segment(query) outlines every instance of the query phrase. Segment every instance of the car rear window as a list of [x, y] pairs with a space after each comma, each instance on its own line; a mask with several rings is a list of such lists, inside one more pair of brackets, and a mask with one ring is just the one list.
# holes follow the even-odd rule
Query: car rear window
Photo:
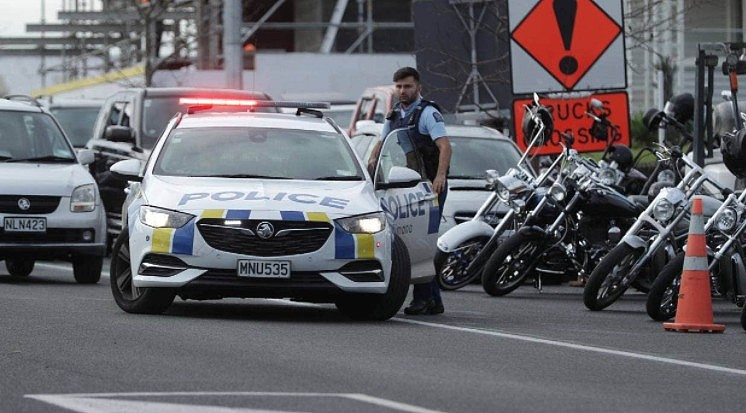
[[[152, 149], [158, 139], [165, 129], [170, 119], [177, 113], [186, 113], [188, 109], [189, 105], [179, 103], [182, 97], [192, 97], [194, 96], [155, 96], [144, 99], [142, 111], [143, 112], [142, 133], [142, 146], [147, 149]], [[218, 112], [246, 112], [247, 108], [244, 106], [215, 106], [210, 110]], [[268, 99], [267, 96], [259, 95], [254, 96], [245, 96], [233, 97], [237, 99], [258, 99], [256, 100]], [[256, 112], [277, 112], [277, 108], [258, 108]], [[220, 96], [217, 98], [230, 98], [225, 96]]]
[[452, 155], [449, 173], [449, 178], [478, 179], [487, 177], [485, 171], [489, 169], [497, 170], [502, 175], [511, 167], [515, 166], [520, 158], [521, 154], [510, 141], [486, 138], [456, 137], [448, 137], [452, 147]]

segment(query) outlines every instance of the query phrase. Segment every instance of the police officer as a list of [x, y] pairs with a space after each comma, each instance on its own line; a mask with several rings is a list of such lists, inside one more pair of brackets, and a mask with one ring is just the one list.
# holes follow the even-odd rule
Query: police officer
[[[424, 163], [426, 177], [432, 182], [433, 190], [438, 196], [439, 223], [447, 193], [446, 178], [451, 156], [451, 148], [442, 116], [437, 105], [422, 98], [419, 72], [411, 67], [402, 67], [393, 74], [394, 84], [399, 101], [387, 117], [383, 127], [381, 138], [372, 151], [368, 164], [369, 169], [373, 171], [384, 139], [391, 130], [410, 126], [409, 135]], [[443, 314], [444, 309], [437, 281], [434, 277], [430, 283], [414, 284], [413, 300], [404, 311], [408, 315], [423, 314]]]

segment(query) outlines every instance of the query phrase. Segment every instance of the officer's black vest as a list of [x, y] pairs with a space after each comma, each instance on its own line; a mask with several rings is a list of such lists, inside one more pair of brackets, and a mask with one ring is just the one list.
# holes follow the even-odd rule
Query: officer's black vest
[[390, 130], [402, 128], [407, 128], [407, 132], [409, 137], [412, 141], [423, 160], [426, 177], [432, 182], [436, 177], [438, 168], [440, 151], [430, 136], [420, 133], [419, 128], [419, 121], [425, 107], [432, 105], [436, 110], [440, 111], [439, 107], [436, 103], [422, 99], [411, 114], [405, 117], [401, 117], [401, 112], [398, 107], [394, 109], [388, 114], [386, 118], [390, 123]]

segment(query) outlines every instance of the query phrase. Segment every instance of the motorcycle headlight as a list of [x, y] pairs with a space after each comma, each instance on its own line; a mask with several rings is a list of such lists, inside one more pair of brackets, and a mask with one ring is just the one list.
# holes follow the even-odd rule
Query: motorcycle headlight
[[145, 225], [155, 228], [180, 228], [190, 221], [195, 216], [190, 214], [151, 206], [142, 206], [139, 210], [139, 220]]
[[675, 180], [675, 172], [669, 169], [664, 169], [659, 172], [657, 177], [656, 178], [656, 182], [671, 184], [674, 184]]
[[346, 232], [353, 233], [362, 233], [371, 234], [381, 232], [385, 227], [385, 218], [384, 213], [380, 212], [338, 219], [335, 222], [341, 226]]
[[495, 188], [497, 196], [501, 201], [506, 202], [509, 200], [510, 196], [510, 192], [508, 188], [498, 180], [499, 181], [495, 181], [496, 188]]
[[670, 220], [673, 216], [674, 212], [674, 205], [667, 199], [663, 198], [658, 200], [655, 205], [653, 211], [654, 218], [661, 223], [665, 223]]
[[724, 233], [728, 233], [734, 229], [736, 225], [738, 219], [736, 210], [732, 208], [727, 207], [722, 211], [717, 220], [716, 223], [718, 230]]
[[610, 168], [604, 168], [599, 171], [598, 176], [601, 182], [607, 185], [612, 185], [616, 183], [617, 177], [615, 170]]
[[557, 183], [555, 183], [550, 187], [549, 192], [550, 197], [554, 200], [558, 202], [560, 202], [564, 200], [566, 196], [566, 190], [561, 184]]
[[95, 184], [86, 184], [75, 188], [72, 193], [70, 201], [70, 212], [89, 212], [94, 210], [96, 198]]

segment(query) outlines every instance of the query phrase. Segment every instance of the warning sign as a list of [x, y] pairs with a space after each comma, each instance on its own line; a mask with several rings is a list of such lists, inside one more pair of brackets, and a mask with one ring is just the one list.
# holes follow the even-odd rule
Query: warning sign
[[[538, 154], [546, 155], [561, 153], [562, 147], [559, 142], [563, 142], [560, 133], [571, 134], [574, 138], [573, 148], [581, 152], [592, 152], [605, 150], [608, 142], [591, 136], [590, 129], [594, 120], [585, 113], [592, 112], [590, 104], [592, 98], [602, 102], [611, 125], [617, 128], [619, 135], [619, 139], [613, 143], [630, 145], [628, 98], [626, 92], [594, 94], [581, 98], [559, 99], [541, 99], [542, 104], [552, 109], [554, 124], [552, 139], [539, 149]], [[527, 146], [531, 137], [524, 137], [520, 127], [525, 112], [524, 105], [532, 105], [533, 99], [516, 99], [513, 104], [513, 116], [517, 139], [516, 142], [523, 151]], [[609, 137], [613, 132], [609, 130]]]
[[535, 91], [546, 92], [607, 89], [620, 89], [626, 87], [626, 76], [624, 54], [622, 7], [620, 0], [509, 0], [509, 9], [513, 90], [515, 94], [530, 93]]

